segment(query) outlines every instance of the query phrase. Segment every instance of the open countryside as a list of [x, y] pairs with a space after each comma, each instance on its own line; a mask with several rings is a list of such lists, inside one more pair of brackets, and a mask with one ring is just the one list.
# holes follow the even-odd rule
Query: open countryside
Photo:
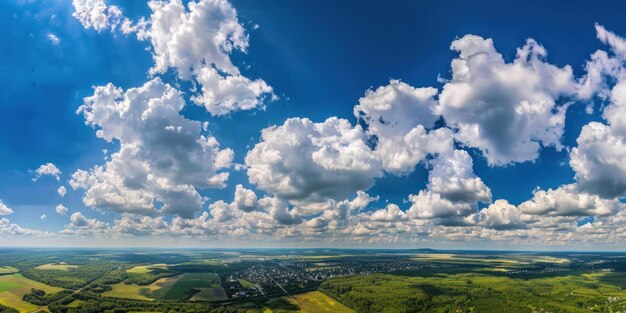
[[1, 267], [9, 269], [0, 279], [0, 312], [32, 312], [42, 309], [55, 313], [105, 312], [112, 309], [127, 312], [208, 312], [274, 313], [305, 312], [311, 313], [438, 312], [462, 313], [488, 312], [624, 312], [626, 308], [626, 253], [561, 253], [407, 250], [278, 249], [267, 250], [145, 250], [134, 252], [119, 250], [42, 250], [14, 249], [4, 251]]

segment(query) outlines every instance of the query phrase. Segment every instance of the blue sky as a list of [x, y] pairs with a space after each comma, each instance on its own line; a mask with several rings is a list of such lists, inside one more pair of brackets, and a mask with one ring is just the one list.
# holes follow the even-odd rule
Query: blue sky
[[[570, 165], [571, 153], [584, 126], [593, 121], [612, 126], [619, 124], [603, 118], [604, 107], [614, 106], [619, 114], [618, 96], [602, 98], [602, 93], [622, 81], [621, 70], [602, 68], [605, 86], [595, 85], [591, 96], [581, 95], [580, 86], [588, 75], [587, 63], [596, 50], [606, 50], [611, 60], [622, 62], [619, 41], [626, 30], [621, 14], [626, 4], [574, 1], [564, 5], [556, 1], [529, 3], [514, 8], [498, 1], [456, 2], [439, 3], [403, 1], [385, 2], [199, 1], [208, 10], [227, 5], [223, 12], [205, 18], [233, 20], [248, 35], [229, 42], [245, 41], [245, 53], [236, 48], [224, 53], [185, 52], [198, 59], [191, 71], [173, 58], [154, 74], [157, 40], [166, 45], [176, 35], [153, 32], [142, 40], [139, 33], [152, 31], [151, 8], [141, 1], [84, 1], [6, 1], [0, 4], [1, 26], [8, 31], [0, 47], [0, 178], [0, 201], [14, 212], [4, 222], [37, 232], [5, 231], [28, 244], [43, 236], [50, 245], [79, 238], [86, 245], [106, 240], [120, 245], [129, 242], [154, 243], [162, 236], [170, 240], [210, 246], [218, 242], [273, 246], [284, 237], [322, 247], [357, 242], [367, 247], [391, 242], [401, 246], [499, 246], [519, 242], [536, 248], [550, 243], [522, 238], [552, 236], [563, 247], [591, 245], [579, 228], [588, 224], [598, 226], [594, 232], [616, 241], [623, 193], [602, 194], [589, 184], [602, 184], [602, 177], [583, 178], [583, 170]], [[436, 203], [417, 203], [408, 199], [422, 191], [436, 192], [429, 178], [436, 160], [447, 160], [431, 150], [401, 174], [384, 164], [384, 152], [372, 153], [377, 169], [370, 173], [321, 173], [338, 179], [358, 180], [354, 188], [345, 184], [334, 186], [321, 177], [318, 185], [306, 185], [294, 195], [265, 176], [251, 177], [250, 169], [265, 170], [279, 165], [245, 158], [261, 141], [276, 149], [281, 149], [260, 137], [263, 128], [284, 125], [289, 118], [307, 118], [320, 125], [332, 116], [371, 130], [369, 123], [356, 120], [353, 110], [368, 90], [391, 85], [391, 78], [414, 88], [436, 87], [435, 101], [453, 134], [453, 149], [472, 157], [460, 166], [470, 171], [458, 177], [445, 170], [444, 186], [473, 184], [480, 191], [489, 191], [490, 197], [476, 196], [462, 204], [454, 199], [453, 215], [434, 212]], [[221, 149], [232, 148], [232, 160], [225, 168], [203, 167], [199, 174], [207, 178], [226, 171], [230, 175], [221, 188], [208, 187], [176, 177], [178, 186], [190, 186], [203, 197], [198, 209], [182, 208], [165, 211], [162, 206], [180, 199], [155, 195], [151, 209], [135, 210], [124, 192], [117, 194], [131, 204], [114, 207], [94, 193], [115, 185], [97, 177], [100, 187], [71, 188], [72, 174], [81, 169], [93, 173], [94, 166], [103, 166], [123, 144], [114, 135], [110, 143], [95, 134], [107, 121], [86, 125], [86, 116], [76, 111], [94, 91], [93, 86], [114, 85], [123, 89], [139, 88], [156, 78], [178, 90], [186, 104], [180, 114], [187, 120], [210, 122], [207, 130], [196, 130], [204, 136], [214, 136]], [[469, 34], [491, 39], [505, 66], [514, 62], [517, 51], [531, 37], [548, 53], [539, 60], [561, 70], [571, 65], [571, 86], [549, 91], [555, 110], [568, 104], [558, 139], [537, 139], [546, 134], [529, 129], [528, 140], [542, 143], [537, 156], [493, 163], [478, 140], [498, 135], [466, 139], [447, 117], [466, 123], [441, 98], [444, 85], [455, 82], [450, 64], [461, 52], [451, 50], [451, 43]], [[217, 68], [220, 79], [239, 77], [247, 79], [247, 88], [261, 81], [272, 90], [251, 98], [254, 108], [230, 109], [223, 115], [211, 111], [217, 102], [194, 104], [193, 95], [203, 94], [197, 88], [212, 86], [199, 80], [201, 70]], [[353, 199], [360, 188], [376, 200], [356, 209], [350, 222], [331, 220], [336, 206]], [[254, 209], [237, 208], [235, 194], [237, 184], [255, 195]], [[204, 211], [208, 216], [203, 227], [179, 221], [183, 226], [202, 231], [176, 233], [172, 228], [177, 217], [200, 221]], [[550, 189], [563, 191], [563, 195], [548, 193], [547, 198], [575, 198], [576, 204], [564, 208], [533, 193]], [[80, 6], [93, 8], [94, 3], [104, 5], [104, 24], [95, 25], [91, 11], [79, 18]], [[498, 200], [507, 200], [510, 207], [492, 206], [506, 221], [491, 221], [488, 214], [478, 214]], [[62, 172], [58, 179], [46, 174], [34, 181], [38, 167], [51, 162]], [[193, 28], [193, 41], [223, 32], [209, 27], [210, 23]], [[166, 227], [148, 231], [130, 222], [122, 231], [119, 226], [122, 216], [143, 225], [149, 221]], [[396, 204], [402, 214], [375, 222], [371, 215], [377, 212], [392, 214], [388, 204]], [[219, 218], [219, 199], [232, 211], [228, 220]], [[210, 65], [225, 56], [237, 71]], [[246, 219], [266, 219], [270, 230], [260, 230]], [[600, 40], [596, 22], [618, 40]], [[476, 239], [458, 240], [458, 234], [484, 233]], [[61, 203], [69, 212], [59, 215], [55, 209]], [[183, 39], [181, 46], [168, 46], [180, 53], [186, 49]], [[153, 154], [141, 140], [145, 150], [147, 164]], [[68, 191], [63, 198], [56, 191], [62, 184]], [[190, 174], [168, 172], [166, 179]], [[128, 19], [131, 30], [122, 29], [122, 19]], [[86, 231], [102, 222], [101, 232]], [[144, 194], [164, 192], [145, 187]], [[180, 5], [187, 12], [193, 11], [186, 1]], [[566, 231], [544, 225], [559, 223]], [[619, 172], [610, 182], [619, 186]], [[300, 174], [298, 169], [287, 169], [287, 174]], [[294, 158], [312, 158], [304, 152]], [[517, 92], [506, 88], [504, 97]], [[112, 6], [122, 13], [114, 17]], [[138, 23], [143, 16], [148, 24]], [[537, 129], [549, 127], [539, 123]]]

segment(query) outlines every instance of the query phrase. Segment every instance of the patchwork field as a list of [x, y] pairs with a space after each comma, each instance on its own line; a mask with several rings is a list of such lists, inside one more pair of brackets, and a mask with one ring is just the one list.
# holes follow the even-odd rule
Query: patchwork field
[[26, 278], [19, 274], [13, 274], [7, 275], [0, 276], [0, 304], [14, 308], [22, 312], [30, 312], [39, 308], [37, 306], [21, 300], [24, 295], [25, 294], [30, 292], [32, 288], [43, 290], [47, 293], [55, 293], [61, 291], [61, 288], [49, 286]]
[[55, 270], [68, 271], [71, 269], [76, 269], [80, 267], [77, 265], [58, 263], [48, 263], [50, 264], [46, 264], [35, 267], [35, 269], [44, 270]]
[[302, 308], [301, 312], [316, 313], [355, 313], [355, 311], [329, 297], [326, 295], [318, 291], [311, 292], [295, 295], [289, 301]]
[[[226, 292], [222, 286], [218, 275], [214, 273], [186, 273], [177, 276], [161, 278], [149, 285], [143, 285], [131, 284], [123, 282], [111, 285], [112, 290], [104, 292], [103, 296], [109, 297], [151, 301], [156, 299], [171, 300], [181, 300], [188, 299], [192, 301], [218, 301], [228, 299]], [[154, 265], [139, 266], [126, 270], [135, 274], [145, 274], [150, 272], [153, 268], [162, 269], [167, 266], [158, 264]], [[249, 285], [254, 285], [249, 282], [245, 282]]]
[[163, 297], [163, 299], [170, 300], [177, 300], [189, 298], [193, 301], [217, 301], [227, 299], [226, 291], [222, 288], [218, 274], [213, 273], [186, 273], [181, 277]]
[[110, 297], [150, 301], [162, 298], [183, 275], [178, 276], [162, 278], [151, 284], [146, 286], [142, 286], [134, 284], [118, 283], [111, 286], [113, 289], [102, 294], [105, 296]]

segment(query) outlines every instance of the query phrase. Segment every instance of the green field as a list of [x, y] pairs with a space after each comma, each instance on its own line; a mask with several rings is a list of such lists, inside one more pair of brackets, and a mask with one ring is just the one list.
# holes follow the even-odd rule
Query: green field
[[114, 289], [103, 293], [104, 296], [109, 297], [140, 300], [152, 301], [153, 300], [162, 298], [164, 294], [168, 292], [176, 282], [180, 279], [182, 275], [179, 276], [162, 278], [151, 284], [146, 286], [142, 286], [134, 284], [118, 283], [110, 286]]
[[0, 275], [7, 274], [15, 273], [19, 271], [19, 270], [13, 267], [7, 266], [0, 266]]
[[208, 288], [199, 288], [199, 292], [193, 295], [190, 300], [193, 301], [219, 301], [228, 299], [226, 292], [221, 285], [215, 285]]
[[127, 277], [127, 283], [133, 283], [139, 285], [148, 285], [162, 278], [170, 277], [177, 273], [169, 270], [168, 264], [158, 263], [159, 264], [138, 265], [125, 270]]
[[46, 264], [35, 267], [35, 269], [44, 270], [53, 270], [68, 271], [71, 269], [76, 269], [80, 266], [76, 265], [57, 263], [48, 263], [50, 264]]
[[[173, 300], [179, 300], [188, 299], [192, 301], [218, 301], [228, 299], [227, 295], [220, 283], [219, 275], [213, 273], [186, 273], [178, 276], [162, 278], [149, 285], [140, 285], [123, 282], [111, 285], [112, 290], [104, 292], [103, 296], [109, 297], [151, 301], [156, 299]], [[135, 272], [141, 273], [152, 266], [140, 266], [133, 268]]]
[[68, 306], [66, 307], [72, 308], [76, 308], [80, 306], [83, 302], [84, 301], [79, 300], [75, 300], [70, 303], [66, 305]]
[[255, 286], [255, 284], [246, 280], [242, 279], [238, 279], [238, 281], [243, 287], [250, 288], [254, 288]]
[[355, 311], [349, 308], [324, 294], [318, 291], [315, 291], [306, 293], [295, 295], [289, 300], [303, 309], [301, 312], [316, 313], [355, 313]]
[[32, 288], [43, 290], [47, 293], [55, 293], [62, 290], [61, 288], [53, 287], [25, 278], [19, 274], [14, 274], [10, 275], [6, 275], [0, 276], [0, 304], [14, 308], [22, 312], [30, 312], [35, 310], [39, 307], [22, 300], [22, 298], [25, 294], [30, 292]]
[[220, 280], [218, 275], [214, 273], [186, 273], [181, 277], [163, 297], [163, 299], [170, 300], [178, 300], [190, 298], [195, 301], [215, 301], [227, 299], [226, 294], [220, 283]]

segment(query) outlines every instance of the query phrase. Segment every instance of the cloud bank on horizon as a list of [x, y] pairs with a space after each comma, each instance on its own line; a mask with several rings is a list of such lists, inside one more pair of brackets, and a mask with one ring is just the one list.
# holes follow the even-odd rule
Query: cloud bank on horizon
[[[251, 41], [234, 5], [225, 0], [193, 0], [186, 4], [179, 0], [148, 1], [150, 16], [129, 19], [120, 7], [98, 0], [73, 0], [71, 14], [87, 32], [107, 33], [145, 43], [153, 62], [144, 84], [124, 89], [114, 82], [94, 87], [76, 112], [101, 140], [113, 144], [101, 162], [63, 174], [53, 163], [45, 163], [32, 173], [34, 182], [50, 175], [59, 182], [54, 189], [60, 197], [54, 212], [68, 220], [61, 230], [51, 231], [23, 227], [8, 220], [15, 211], [0, 200], [0, 234], [53, 238], [109, 238], [117, 240], [139, 236], [189, 238], [215, 242], [271, 243], [281, 241], [329, 245], [394, 243], [410, 245], [437, 242], [484, 242], [527, 245], [566, 245], [595, 242], [621, 244], [626, 238], [626, 118], [626, 40], [596, 23], [597, 39], [607, 47], [590, 55], [583, 75], [576, 76], [570, 65], [560, 66], [548, 62], [548, 51], [537, 41], [527, 38], [510, 61], [496, 50], [493, 40], [468, 33], [449, 44], [455, 56], [450, 62], [450, 75], [441, 77], [439, 86], [413, 86], [394, 78], [388, 84], [366, 90], [353, 108], [354, 118], [331, 116], [316, 122], [307, 117], [293, 117], [259, 130], [260, 136], [236, 162], [234, 150], [221, 144], [214, 132], [212, 119], [232, 118], [234, 122], [247, 122], [235, 112], [264, 110], [278, 99], [279, 86], [272, 86], [262, 78], [246, 76], [232, 54], [247, 53]], [[498, 197], [474, 169], [475, 158], [483, 158], [493, 171], [529, 163], [536, 167], [543, 149], [565, 150], [575, 177], [570, 183], [535, 191], [517, 205]], [[402, 203], [383, 203], [372, 188], [384, 177], [406, 177], [420, 168], [428, 172], [425, 188], [414, 187]], [[567, 110], [576, 105], [601, 110], [603, 120], [584, 124], [573, 148], [563, 145]], [[233, 184], [231, 174], [245, 171], [245, 180], [236, 182], [235, 193], [228, 199], [209, 199], [204, 192]], [[207, 119], [190, 119], [182, 112], [193, 105], [206, 110]], [[65, 207], [65, 193], [80, 193], [83, 207]], [[85, 216], [85, 209], [113, 216], [109, 222]], [[53, 45], [61, 41], [54, 35]]]

